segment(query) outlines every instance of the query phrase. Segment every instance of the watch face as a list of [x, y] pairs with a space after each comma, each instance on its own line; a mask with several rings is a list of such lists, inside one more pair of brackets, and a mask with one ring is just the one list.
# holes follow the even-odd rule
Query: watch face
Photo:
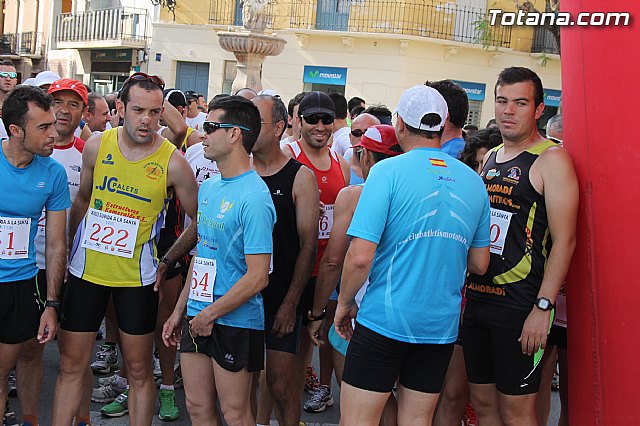
[[539, 299], [537, 305], [540, 309], [544, 310], [548, 310], [550, 305], [550, 301], [546, 299]]

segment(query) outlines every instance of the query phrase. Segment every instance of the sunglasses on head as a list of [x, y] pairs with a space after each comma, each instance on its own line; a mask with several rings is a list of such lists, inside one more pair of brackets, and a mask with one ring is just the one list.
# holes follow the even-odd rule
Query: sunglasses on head
[[364, 130], [358, 129], [354, 129], [349, 133], [355, 137], [360, 137], [364, 135], [366, 131], [366, 129]]
[[149, 75], [145, 73], [140, 72], [136, 72], [126, 79], [124, 83], [123, 82], [123, 87], [130, 83], [133, 80], [142, 81], [146, 81], [148, 80], [160, 87], [164, 91], [165, 84], [163, 80], [159, 76], [155, 75]]
[[3, 78], [9, 78], [13, 79], [17, 78], [17, 72], [0, 72], [0, 77]]
[[206, 134], [210, 134], [221, 128], [232, 128], [237, 127], [241, 129], [241, 130], [250, 131], [250, 129], [244, 126], [239, 125], [235, 124], [226, 123], [222, 123], [211, 121], [204, 121], [202, 128]]
[[305, 116], [301, 115], [302, 118], [304, 118], [305, 122], [311, 125], [316, 125], [321, 120], [324, 125], [328, 125], [333, 123], [334, 122], [334, 118], [332, 116], [328, 115], [322, 115], [312, 114], [314, 115]]

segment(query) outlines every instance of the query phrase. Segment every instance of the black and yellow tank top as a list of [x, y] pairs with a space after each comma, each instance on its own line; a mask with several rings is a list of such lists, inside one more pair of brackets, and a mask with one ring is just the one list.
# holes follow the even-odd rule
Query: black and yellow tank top
[[546, 207], [543, 195], [539, 194], [533, 186], [529, 178], [529, 170], [541, 153], [556, 144], [550, 141], [545, 141], [530, 148], [509, 161], [498, 163], [496, 159], [497, 152], [503, 145], [493, 149], [481, 173], [489, 196], [491, 208], [491, 248], [490, 262], [487, 272], [481, 276], [470, 273], [466, 286], [466, 296], [471, 300], [478, 300], [497, 303], [513, 308], [530, 310], [535, 302], [541, 285], [547, 259], [552, 243], [549, 231]]

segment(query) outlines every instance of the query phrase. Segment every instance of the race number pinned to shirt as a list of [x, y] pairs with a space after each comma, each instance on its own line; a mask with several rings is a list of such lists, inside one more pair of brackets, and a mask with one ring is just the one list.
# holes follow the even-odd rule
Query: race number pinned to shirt
[[37, 237], [43, 237], [45, 236], [46, 224], [46, 210], [43, 209], [43, 210], [37, 224]]
[[333, 214], [334, 204], [325, 204], [324, 215], [321, 216], [319, 220], [319, 230], [318, 239], [329, 239], [331, 232], [333, 224]]
[[107, 254], [128, 258], [133, 258], [139, 224], [140, 220], [111, 213], [89, 208], [87, 214], [84, 237], [83, 235], [82, 247]]
[[0, 259], [21, 259], [28, 258], [29, 246], [30, 224], [31, 218], [18, 218], [0, 217]]
[[502, 255], [506, 238], [513, 213], [507, 212], [497, 209], [491, 208], [490, 217], [490, 252], [495, 254]]
[[216, 260], [200, 257], [195, 257], [190, 288], [189, 299], [209, 303], [213, 303], [213, 292], [216, 274]]

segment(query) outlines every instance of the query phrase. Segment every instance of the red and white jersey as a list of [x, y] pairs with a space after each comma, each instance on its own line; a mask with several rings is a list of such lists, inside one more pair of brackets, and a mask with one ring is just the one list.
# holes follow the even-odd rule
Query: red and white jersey
[[[56, 146], [51, 157], [63, 165], [67, 175], [69, 189], [72, 203], [79, 191], [80, 173], [82, 165], [82, 151], [86, 142], [74, 136], [74, 141], [70, 144], [63, 146]], [[35, 240], [36, 252], [36, 259], [38, 268], [45, 269], [45, 235], [46, 213], [44, 209], [38, 223], [38, 229]], [[67, 210], [67, 227], [68, 225], [68, 216], [69, 210]]]

